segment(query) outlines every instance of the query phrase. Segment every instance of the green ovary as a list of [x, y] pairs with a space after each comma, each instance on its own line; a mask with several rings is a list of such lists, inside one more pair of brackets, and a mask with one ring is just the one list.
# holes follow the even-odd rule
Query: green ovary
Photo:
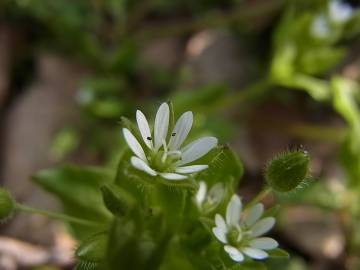
[[159, 172], [169, 172], [174, 171], [175, 167], [175, 165], [174, 167], [175, 162], [179, 160], [179, 156], [171, 154], [167, 154], [164, 159], [165, 152], [161, 150], [155, 153], [151, 153], [149, 159], [149, 163], [150, 167]]

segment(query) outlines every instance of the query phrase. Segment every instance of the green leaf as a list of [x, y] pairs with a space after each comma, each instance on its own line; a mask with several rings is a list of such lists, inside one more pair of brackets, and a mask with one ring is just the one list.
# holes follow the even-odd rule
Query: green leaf
[[346, 51], [344, 48], [326, 47], [322, 46], [320, 47], [314, 48], [304, 51], [300, 58], [299, 63], [300, 67], [298, 68], [304, 73], [312, 75], [319, 75], [327, 71], [332, 68], [337, 64], [344, 58]]
[[49, 192], [55, 195], [62, 203], [65, 213], [84, 219], [97, 222], [99, 223], [99, 227], [90, 228], [82, 225], [75, 224], [71, 224], [71, 227], [75, 235], [81, 239], [86, 236], [107, 226], [110, 220], [111, 216], [110, 212], [105, 208], [100, 191], [100, 186], [105, 183], [110, 182], [113, 177], [111, 172], [105, 169], [94, 167], [80, 167], [72, 165], [66, 165], [64, 166], [50, 169], [42, 170], [33, 176], [33, 180]]
[[103, 186], [100, 189], [102, 193], [103, 199], [106, 206], [113, 214], [119, 216], [123, 216], [133, 209], [136, 203], [136, 201], [134, 197], [128, 192], [124, 189], [114, 184], [107, 184]]
[[220, 146], [202, 160], [203, 164], [208, 164], [209, 168], [198, 175], [197, 179], [205, 179], [209, 183], [211, 183], [211, 185], [220, 182], [226, 182], [233, 181], [233, 187], [237, 186], [243, 174], [243, 166], [240, 160], [235, 152], [228, 146]]
[[284, 258], [289, 259], [290, 257], [289, 253], [286, 251], [282, 249], [278, 248], [272, 250], [268, 250], [267, 252], [271, 258]]

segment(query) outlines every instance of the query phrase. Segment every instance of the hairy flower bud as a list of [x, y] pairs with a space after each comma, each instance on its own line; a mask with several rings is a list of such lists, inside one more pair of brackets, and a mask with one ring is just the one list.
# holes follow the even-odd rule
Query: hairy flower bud
[[0, 188], [0, 222], [8, 219], [13, 215], [15, 208], [15, 202], [13, 198], [10, 193], [6, 190], [2, 188]]
[[300, 150], [295, 151], [285, 152], [280, 154], [268, 163], [265, 173], [265, 177], [268, 183], [275, 191], [282, 192], [288, 192], [294, 189], [300, 185], [306, 178], [308, 176], [309, 164], [310, 159], [307, 152]]

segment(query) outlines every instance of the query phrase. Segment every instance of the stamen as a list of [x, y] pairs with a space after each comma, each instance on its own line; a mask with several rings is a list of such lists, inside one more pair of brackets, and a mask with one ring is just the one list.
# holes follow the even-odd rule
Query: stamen
[[172, 133], [171, 135], [173, 138], [176, 134], [177, 133]]
[[151, 137], [147, 137], [147, 140], [151, 141], [153, 139]]
[[164, 152], [162, 156], [162, 160], [161, 158], [162, 163], [165, 163], [167, 158], [167, 152]]
[[181, 151], [177, 150], [172, 150], [174, 151], [170, 151], [169, 150], [168, 155], [172, 155], [176, 156], [181, 157]]
[[165, 141], [164, 138], [162, 142], [163, 144], [164, 152], [162, 156], [162, 160], [161, 158], [162, 163], [165, 163], [167, 158], [168, 152], [167, 146]]
[[162, 141], [162, 142], [164, 150], [164, 152], [168, 152], [167, 146], [164, 138]]

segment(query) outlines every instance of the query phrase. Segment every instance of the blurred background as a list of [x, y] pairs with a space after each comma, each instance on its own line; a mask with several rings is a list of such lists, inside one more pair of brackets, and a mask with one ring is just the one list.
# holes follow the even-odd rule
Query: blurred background
[[[65, 163], [114, 167], [123, 144], [120, 132], [120, 116], [134, 118], [136, 109], [141, 108], [150, 116], [162, 101], [172, 100], [177, 114], [190, 109], [196, 114], [194, 135], [201, 130], [215, 135], [235, 148], [244, 164], [246, 172], [238, 192], [247, 201], [262, 188], [265, 162], [278, 153], [287, 149], [303, 148], [310, 153], [312, 180], [300, 190], [288, 195], [279, 195], [266, 200], [270, 207], [276, 200], [283, 202], [274, 236], [292, 256], [289, 261], [269, 261], [269, 269], [305, 270], [360, 269], [360, 114], [357, 107], [360, 97], [358, 82], [360, 71], [360, 5], [358, 1], [312, 0], [145, 0], [61, 0], [51, 1], [29, 0], [0, 0], [0, 184], [9, 189], [20, 202], [47, 209], [62, 210], [56, 200], [32, 182], [31, 177], [38, 170]], [[73, 252], [76, 242], [61, 223], [51, 221], [43, 217], [20, 214], [0, 226], [0, 269], [71, 269], [73, 265]]]

